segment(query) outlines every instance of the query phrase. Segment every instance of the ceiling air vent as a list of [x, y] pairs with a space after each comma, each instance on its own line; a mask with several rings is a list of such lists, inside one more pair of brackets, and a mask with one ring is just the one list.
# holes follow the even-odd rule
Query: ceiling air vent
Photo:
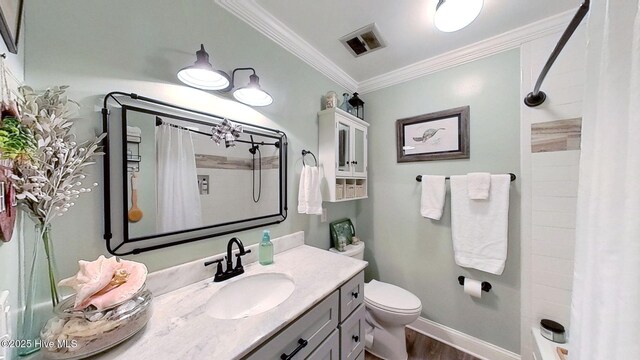
[[354, 57], [358, 57], [372, 52], [376, 50], [384, 48], [386, 46], [375, 23], [372, 23], [340, 38], [340, 42], [345, 46]]

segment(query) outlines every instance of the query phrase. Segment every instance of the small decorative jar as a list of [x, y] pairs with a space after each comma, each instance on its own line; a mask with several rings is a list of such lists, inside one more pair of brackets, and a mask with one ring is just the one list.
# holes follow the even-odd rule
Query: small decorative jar
[[337, 93], [333, 91], [329, 91], [325, 96], [325, 107], [326, 109], [330, 109], [335, 108], [339, 106], [339, 101]]
[[351, 112], [353, 108], [349, 103], [349, 94], [347, 93], [343, 93], [343, 101], [339, 108], [345, 111], [346, 112]]
[[69, 297], [58, 304], [54, 309], [55, 316], [48, 321], [40, 333], [40, 337], [42, 341], [42, 351], [45, 358], [50, 359], [82, 359], [104, 351], [130, 338], [144, 327], [152, 315], [151, 305], [152, 301], [152, 293], [143, 286], [134, 296], [120, 303], [99, 311], [92, 307], [81, 310], [74, 310], [75, 295]]

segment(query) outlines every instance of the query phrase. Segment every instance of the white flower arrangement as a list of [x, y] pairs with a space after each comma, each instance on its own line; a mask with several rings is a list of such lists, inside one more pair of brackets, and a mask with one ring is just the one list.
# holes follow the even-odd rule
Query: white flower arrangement
[[64, 215], [74, 204], [81, 194], [91, 192], [97, 183], [87, 186], [83, 185], [88, 166], [94, 164], [96, 158], [102, 155], [100, 143], [106, 134], [102, 134], [91, 140], [81, 143], [76, 142], [75, 135], [70, 132], [73, 125], [73, 117], [77, 112], [79, 104], [67, 98], [65, 91], [69, 86], [54, 87], [41, 92], [36, 92], [29, 87], [24, 86], [19, 89], [23, 97], [20, 106], [22, 112], [21, 121], [33, 134], [37, 147], [30, 161], [15, 162], [12, 177], [18, 200], [32, 217], [45, 228], [55, 217]]

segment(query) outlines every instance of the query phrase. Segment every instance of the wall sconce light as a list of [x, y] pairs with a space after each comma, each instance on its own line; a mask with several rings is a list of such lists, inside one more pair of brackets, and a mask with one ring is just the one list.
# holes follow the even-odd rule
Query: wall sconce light
[[259, 78], [256, 74], [254, 68], [237, 68], [232, 71], [231, 84], [229, 88], [222, 91], [231, 91], [235, 85], [235, 71], [249, 70], [254, 73], [249, 77], [249, 82], [247, 86], [236, 89], [233, 93], [234, 98], [240, 102], [252, 106], [265, 106], [269, 105], [273, 102], [273, 98], [266, 91], [262, 90], [259, 84]]
[[195, 63], [180, 70], [177, 74], [178, 79], [182, 82], [188, 85], [199, 89], [208, 90], [220, 90], [229, 87], [229, 78], [227, 74], [222, 71], [215, 70], [209, 60], [209, 55], [205, 50], [203, 44], [201, 44], [201, 48], [196, 53], [196, 59]]
[[197, 61], [192, 65], [184, 68], [179, 71], [177, 75], [178, 79], [187, 85], [204, 90], [216, 90], [224, 92], [229, 92], [233, 90], [235, 86], [235, 75], [236, 71], [250, 70], [254, 73], [250, 75], [248, 84], [233, 91], [233, 97], [240, 102], [250, 106], [265, 106], [270, 105], [273, 101], [272, 96], [262, 89], [259, 84], [259, 78], [256, 74], [255, 69], [248, 67], [234, 69], [230, 78], [226, 72], [219, 70], [215, 70], [209, 61], [209, 56], [201, 43], [201, 48], [196, 53]]
[[483, 6], [483, 0], [439, 0], [436, 9], [434, 20], [434, 24], [440, 31], [447, 32], [453, 32], [461, 29], [472, 23], [478, 16]]

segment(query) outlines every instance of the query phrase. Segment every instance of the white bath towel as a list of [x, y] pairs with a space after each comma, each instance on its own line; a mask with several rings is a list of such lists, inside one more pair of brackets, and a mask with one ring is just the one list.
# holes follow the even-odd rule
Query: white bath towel
[[442, 215], [445, 201], [446, 190], [445, 177], [443, 176], [422, 175], [422, 189], [420, 211], [421, 215], [424, 217], [436, 220], [440, 220]]
[[318, 168], [314, 166], [305, 166], [303, 168], [300, 179], [298, 202], [298, 213], [305, 214], [318, 215], [322, 215], [322, 197], [320, 187], [320, 174]]
[[452, 232], [453, 243], [456, 265], [472, 268], [499, 275], [503, 272], [507, 255], [509, 194], [510, 176], [506, 175], [492, 175], [489, 200], [470, 200], [468, 194], [467, 176], [451, 176], [450, 180], [451, 194]]
[[475, 200], [484, 200], [489, 199], [489, 192], [491, 184], [491, 173], [467, 173], [468, 189], [468, 194], [470, 199]]

